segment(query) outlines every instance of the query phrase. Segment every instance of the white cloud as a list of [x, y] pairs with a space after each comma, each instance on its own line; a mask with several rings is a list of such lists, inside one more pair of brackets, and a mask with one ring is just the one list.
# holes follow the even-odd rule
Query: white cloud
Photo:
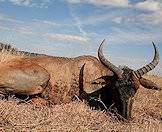
[[75, 4], [81, 3], [82, 1], [86, 1], [84, 0], [66, 0], [67, 2]]
[[137, 18], [137, 19], [142, 20], [140, 21], [146, 24], [157, 25], [161, 25], [162, 23], [162, 11], [158, 11], [148, 14], [140, 14]]
[[8, 1], [9, 2], [15, 5], [21, 6], [32, 7], [42, 8], [46, 8], [49, 2], [50, 4], [51, 0], [38, 0], [40, 1], [32, 0], [0, 0], [0, 2]]
[[82, 35], [82, 36], [86, 38], [87, 37], [87, 33], [83, 28], [82, 22], [76, 14], [75, 16], [75, 10], [74, 9], [76, 8], [71, 7], [68, 3], [68, 5], [70, 12], [71, 15], [74, 21], [74, 26], [76, 26], [76, 27]]
[[17, 23], [20, 24], [25, 22], [18, 20], [14, 18], [12, 18], [4, 14], [0, 13], [0, 21], [3, 22]]
[[41, 20], [36, 19], [29, 21], [31, 22], [28, 22], [22, 21], [12, 17], [0, 13], [0, 19], [1, 29], [5, 30], [16, 31], [19, 33], [31, 35], [38, 33], [41, 31], [45, 31], [52, 28], [56, 28], [57, 27], [58, 29], [59, 25], [60, 27], [63, 26], [58, 23], [53, 22], [55, 21]]
[[34, 19], [32, 23], [41, 27], [43, 25], [47, 25], [45, 26], [52, 27], [50, 26], [55, 27], [58, 26], [56, 27], [60, 26], [60, 24], [53, 21], [45, 20]]
[[140, 2], [135, 5], [136, 8], [147, 10], [152, 11], [158, 11], [162, 9], [161, 7], [161, 3], [157, 1], [153, 0], [149, 0], [141, 2]]
[[32, 31], [33, 30], [29, 28], [31, 27], [19, 26], [21, 27], [10, 28], [6, 26], [0, 26], [0, 31], [6, 31], [13, 32], [25, 35], [36, 35], [36, 33]]
[[111, 19], [112, 21], [118, 24], [126, 23], [129, 24], [133, 24], [133, 23], [137, 25], [141, 25], [144, 24], [143, 28], [144, 27], [150, 27], [155, 26], [153, 27], [160, 26], [161, 28], [162, 24], [162, 10], [158, 10], [158, 11], [146, 13], [134, 14], [133, 14], [129, 16], [118, 16]]
[[[1, 26], [0, 24], [0, 32], [6, 31], [11, 33], [9, 34], [21, 35], [25, 37], [35, 37], [35, 38], [39, 37], [45, 40], [53, 40], [74, 42], [87, 43], [88, 43], [89, 39], [88, 38], [84, 36], [74, 35], [63, 34], [55, 33], [48, 33], [48, 28], [51, 28], [51, 26], [55, 27], [56, 25], [58, 28], [58, 24], [54, 22], [50, 21], [42, 20], [35, 20], [29, 23], [24, 22], [20, 23], [19, 24], [19, 20], [8, 18], [3, 17], [3, 21]], [[40, 26], [42, 30], [40, 31], [39, 31], [36, 26], [37, 24], [40, 29]], [[3, 24], [6, 22], [9, 22], [7, 25]], [[16, 25], [13, 28], [12, 24]], [[13, 23], [10, 25], [9, 23]], [[60, 24], [59, 26], [61, 26]]]
[[0, 20], [3, 20], [5, 16], [3, 15], [5, 14], [0, 13]]
[[26, 26], [22, 27], [19, 27], [12, 30], [15, 31], [21, 34], [28, 35], [35, 35], [36, 33], [32, 31], [29, 27], [24, 27]]
[[148, 44], [146, 43], [150, 44], [153, 40], [154, 41], [158, 42], [161, 41], [162, 37], [161, 36], [161, 32], [157, 33], [159, 32], [150, 32], [136, 31], [132, 31], [119, 29], [115, 28], [117, 29], [113, 31], [115, 32], [110, 33], [109, 36], [111, 43], [116, 44], [121, 44], [136, 43], [140, 44], [141, 42], [141, 44], [145, 43]]
[[16, 19], [5, 16], [0, 16], [0, 20], [3, 21], [14, 23], [18, 23], [21, 24], [25, 22], [18, 20], [16, 20]]
[[8, 30], [9, 32], [10, 28], [2, 26], [0, 26], [0, 32], [2, 30], [3, 31], [7, 31]]
[[111, 20], [118, 24], [122, 23], [123, 19], [123, 17], [116, 17], [113, 19]]
[[48, 33], [44, 35], [46, 37], [53, 40], [60, 40], [73, 41], [78, 41], [83, 43], [87, 43], [88, 42], [88, 38], [82, 37], [83, 36], [74, 35], [62, 34]]
[[[0, 14], [0, 19], [2, 24], [0, 26], [0, 30], [11, 32], [16, 34], [20, 34], [25, 36], [46, 37], [45, 39], [51, 40], [51, 39], [55, 40], [76, 41], [83, 43], [87, 43], [88, 42], [88, 38], [86, 36], [82, 35], [83, 36], [75, 35], [62, 34], [48, 33], [48, 32], [51, 28], [55, 29], [56, 28], [64, 28], [65, 25], [60, 24], [53, 21], [45, 20], [41, 20], [35, 19], [30, 22], [26, 22], [15, 19], [10, 17], [3, 14]], [[40, 28], [41, 26], [41, 30]], [[6, 23], [8, 24], [5, 24]]]
[[80, 18], [80, 20], [84, 19], [84, 21], [80, 21], [81, 24], [86, 25], [96, 25], [105, 21], [109, 21], [108, 22], [116, 17], [115, 13], [114, 15], [115, 12], [111, 13], [110, 11], [110, 13], [100, 14], [98, 14], [90, 16], [84, 18]]
[[53, 26], [58, 26], [60, 24], [50, 21], [44, 20], [42, 21], [45, 25], [46, 24]]
[[73, 4], [84, 3], [92, 4], [98, 6], [113, 6], [128, 7], [129, 5], [129, 0], [65, 0], [68, 2]]
[[[98, 25], [104, 22], [111, 23], [111, 22], [115, 22], [117, 24], [128, 24], [128, 26], [133, 24], [138, 25], [144, 24], [144, 26], [150, 26], [152, 25], [157, 26], [162, 24], [162, 9], [159, 8], [159, 10], [153, 11], [143, 12], [134, 13], [135, 11], [134, 12], [135, 7], [136, 9], [138, 8], [134, 6], [134, 8], [132, 5], [132, 9], [134, 10], [128, 9], [130, 10], [126, 12], [125, 10], [119, 11], [120, 10], [114, 11], [110, 11], [107, 13], [96, 13], [95, 15], [87, 16], [87, 17], [85, 16], [80, 18], [77, 16], [80, 21], [80, 24], [85, 25]], [[85, 19], [83, 20], [85, 21], [81, 21], [81, 20]], [[142, 9], [145, 10], [147, 9]], [[124, 15], [127, 14], [129, 15]]]
[[23, 6], [30, 6], [32, 4], [32, 0], [9, 0], [10, 2], [16, 5]]

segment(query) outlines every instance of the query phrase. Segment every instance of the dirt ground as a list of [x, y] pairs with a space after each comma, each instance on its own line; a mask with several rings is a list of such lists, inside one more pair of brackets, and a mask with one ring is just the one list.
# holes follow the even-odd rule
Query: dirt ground
[[[93, 110], [83, 102], [75, 101], [68, 104], [56, 105], [51, 107], [41, 106], [36, 106], [29, 104], [24, 103], [18, 104], [18, 100], [12, 98], [8, 100], [0, 100], [0, 131], [57, 131], [62, 132], [66, 131], [85, 132], [93, 131], [104, 132], [162, 132], [162, 91], [158, 91], [145, 89], [141, 87], [137, 93], [135, 97], [132, 114], [132, 120], [128, 122], [121, 122], [117, 120], [113, 114], [104, 112], [104, 111]], [[152, 76], [145, 76], [155, 82], [161, 86], [162, 86], [162, 77]]]

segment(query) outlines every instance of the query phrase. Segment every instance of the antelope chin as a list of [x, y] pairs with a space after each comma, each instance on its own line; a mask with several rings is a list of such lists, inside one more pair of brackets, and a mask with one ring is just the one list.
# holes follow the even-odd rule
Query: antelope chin
[[128, 100], [124, 101], [121, 102], [121, 106], [122, 104], [121, 109], [121, 113], [122, 117], [126, 119], [127, 120], [129, 120], [131, 117], [132, 106], [133, 102], [133, 98], [129, 98]]

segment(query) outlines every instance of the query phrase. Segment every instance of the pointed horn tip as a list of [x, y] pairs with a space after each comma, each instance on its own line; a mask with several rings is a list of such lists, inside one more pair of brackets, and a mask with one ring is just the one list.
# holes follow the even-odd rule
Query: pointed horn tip
[[156, 46], [154, 42], [152, 42], [156, 55], [157, 53], [159, 57], [159, 55], [158, 48]]
[[153, 46], [156, 51], [158, 51], [157, 47], [153, 41], [152, 42]]
[[106, 39], [104, 39], [101, 43], [99, 47], [99, 50], [102, 50], [103, 48], [104, 42], [105, 44]]
[[152, 43], [154, 47], [155, 49], [156, 47], [156, 46], [154, 42], [152, 40]]
[[103, 42], [102, 40], [101, 45], [104, 43], [105, 43], [106, 39], [103, 39]]

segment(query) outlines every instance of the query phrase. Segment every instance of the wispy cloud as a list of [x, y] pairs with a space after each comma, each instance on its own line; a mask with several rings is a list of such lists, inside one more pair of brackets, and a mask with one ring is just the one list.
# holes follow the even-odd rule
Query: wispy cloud
[[28, 35], [32, 35], [32, 36], [36, 34], [36, 33], [32, 31], [29, 27], [20, 27], [16, 29], [13, 30], [21, 34]]
[[29, 28], [31, 27], [22, 26], [14, 28], [10, 28], [6, 26], [0, 26], [0, 31], [5, 31], [14, 32], [15, 34], [28, 35], [32, 35], [32, 36], [37, 34], [31, 30], [33, 29]]
[[157, 25], [161, 25], [162, 23], [162, 11], [158, 11], [151, 13], [147, 14], [143, 14], [145, 13], [138, 15], [137, 20], [142, 20], [140, 21], [146, 24]]
[[[89, 16], [81, 19], [84, 19], [84, 21], [80, 21], [81, 24], [86, 25], [98, 25], [99, 23], [107, 21], [108, 22], [114, 22], [118, 24], [120, 24], [123, 22], [135, 22], [151, 24], [156, 25], [162, 24], [162, 2], [153, 0], [146, 0], [148, 1], [138, 2], [135, 4], [133, 4], [128, 1], [129, 5], [129, 8], [124, 10], [119, 10], [111, 11], [110, 9], [108, 13], [104, 13], [106, 12], [106, 10], [102, 13], [97, 13], [94, 15]], [[145, 13], [139, 12], [140, 13], [135, 13], [133, 14], [134, 10], [133, 12], [134, 9], [139, 10], [147, 11]], [[87, 2], [85, 1], [78, 1], [81, 2]], [[127, 13], [127, 15], [124, 14]], [[95, 2], [94, 0], [93, 2]], [[110, 6], [109, 4], [108, 6]], [[131, 13], [128, 13], [129, 12]]]
[[129, 0], [65, 0], [68, 2], [73, 4], [84, 3], [92, 4], [98, 6], [113, 6], [124, 7], [128, 7], [129, 5]]
[[0, 32], [1, 30], [4, 31], [10, 30], [10, 28], [2, 26], [0, 26]]
[[24, 22], [26, 21], [19, 20], [13, 17], [11, 17], [7, 15], [0, 13], [0, 21], [3, 22], [1, 21], [6, 22], [7, 22], [15, 24], [21, 24], [26, 25], [26, 24], [30, 25], [34, 24], [39, 26], [42, 27], [42, 26], [55, 27], [61, 26], [62, 25], [53, 21], [38, 19], [33, 19], [29, 22]]
[[116, 12], [112, 13], [112, 12], [108, 13], [101, 13], [89, 16], [83, 16], [83, 18], [80, 18], [81, 20], [84, 19], [84, 21], [80, 21], [81, 24], [84, 25], [99, 25], [97, 24], [101, 23], [105, 21], [109, 21], [116, 17]]
[[[80, 19], [75, 13], [75, 8], [72, 6], [68, 4], [69, 12], [70, 10], [70, 15], [72, 16], [74, 23], [74, 25], [79, 31], [82, 35], [83, 36], [86, 38], [87, 38], [87, 33], [83, 28], [83, 27], [82, 23]], [[76, 2], [77, 2], [77, 1], [76, 0]]]
[[16, 5], [23, 6], [31, 6], [32, 2], [32, 0], [9, 0], [10, 2]]
[[29, 23], [27, 24], [34, 28], [37, 29], [35, 28], [40, 29], [39, 32], [42, 28], [42, 30], [47, 29], [53, 29], [64, 26], [59, 23], [53, 22], [55, 21], [45, 20], [35, 19], [33, 20]]
[[149, 32], [137, 31], [133, 31], [118, 29], [115, 30], [115, 31], [109, 34], [110, 38], [110, 41], [114, 44], [126, 44], [130, 43], [131, 45], [131, 43], [135, 44], [136, 43], [141, 44], [145, 43], [146, 44], [150, 44], [150, 42], [154, 41], [158, 42], [161, 41], [162, 37], [161, 38], [161, 33]]
[[75, 24], [74, 25], [78, 28], [80, 32], [83, 36], [87, 36], [87, 34], [82, 27], [82, 26], [81, 22], [77, 16], [73, 15], [72, 15], [75, 22]]
[[14, 23], [18, 23], [20, 24], [25, 23], [23, 21], [12, 18], [7, 16], [3, 14], [0, 14], [0, 21], [9, 22]]
[[12, 35], [14, 32], [15, 36], [17, 34], [24, 35], [24, 37], [28, 37], [32, 36], [33, 37], [35, 36], [46, 39], [47, 40], [53, 40], [64, 41], [75, 42], [84, 43], [88, 43], [89, 39], [83, 36], [75, 35], [64, 34], [54, 33], [47, 33], [46, 31], [42, 32], [39, 32], [39, 33], [33, 29], [31, 29], [31, 27], [26, 26], [22, 26], [14, 28], [9, 28], [4, 26], [0, 26], [0, 30], [3, 31], [7, 31], [11, 33]]
[[162, 8], [162, 2], [161, 4], [160, 0], [150, 0], [140, 1], [135, 4], [133, 4], [132, 5], [131, 0], [64, 0], [72, 4], [91, 4], [97, 6], [111, 6], [122, 7], [126, 7], [137, 8], [146, 10], [153, 11], [161, 10]]
[[12, 18], [3, 14], [0, 14], [0, 20], [1, 24], [0, 29], [6, 31], [11, 31], [17, 33], [28, 35], [32, 35], [35, 33], [32, 31], [32, 27], [26, 25], [26, 22]]
[[148, 1], [138, 2], [135, 6], [136, 8], [143, 9], [151, 11], [158, 11], [162, 9], [162, 6], [160, 2], [153, 0], [146, 0]]
[[0, 0], [0, 2], [4, 2], [7, 1], [15, 5], [22, 6], [30, 7], [45, 8], [47, 7], [51, 0], [41, 0], [37, 1], [33, 0]]
[[[152, 26], [157, 27], [161, 26], [159, 27], [161, 27], [162, 23], [162, 10], [158, 10], [158, 11], [146, 13], [133, 14], [125, 16], [124, 14], [123, 14], [119, 16], [115, 16], [115, 13], [111, 18], [111, 20], [116, 23], [119, 24], [126, 23], [130, 25], [132, 25], [134, 23], [136, 26], [137, 24], [142, 26], [143, 27], [154, 27]], [[104, 15], [106, 17], [102, 20], [107, 19], [110, 18], [110, 15]], [[102, 19], [102, 17], [103, 16], [98, 16], [98, 18], [96, 16], [96, 19], [98, 19], [101, 18]]]
[[41, 20], [36, 20], [34, 21], [42, 23], [52, 26], [58, 26], [61, 25], [57, 23], [52, 21], [45, 20], [39, 21]]
[[[73, 41], [72, 42], [76, 41], [80, 43], [88, 43], [88, 38], [85, 34], [81, 27], [80, 28], [78, 23], [77, 22], [77, 27], [78, 27], [82, 35], [74, 35], [76, 34], [71, 35], [63, 33], [57, 33], [57, 31], [53, 32], [49, 32], [50, 29], [60, 28], [64, 28], [64, 25], [62, 25], [53, 21], [45, 20], [41, 20], [35, 19], [29, 22], [22, 21], [8, 17], [8, 16], [1, 14], [0, 16], [0, 20], [2, 20], [3, 21], [1, 27], [0, 25], [0, 30], [11, 32], [16, 34], [20, 34], [26, 36], [26, 37], [33, 36], [31, 37], [35, 36], [49, 40], [69, 41]], [[5, 24], [6, 22], [8, 23], [7, 25]], [[13, 28], [10, 28], [11, 27]]]
[[114, 21], [114, 22], [119, 24], [122, 23], [123, 19], [123, 17], [119, 17], [121, 16], [117, 17], [116, 17], [111, 20]]
[[80, 36], [76, 35], [62, 34], [51, 33], [47, 33], [43, 36], [48, 38], [54, 40], [71, 41], [78, 41], [82, 43], [87, 43], [88, 42], [88, 38], [87, 38]]

